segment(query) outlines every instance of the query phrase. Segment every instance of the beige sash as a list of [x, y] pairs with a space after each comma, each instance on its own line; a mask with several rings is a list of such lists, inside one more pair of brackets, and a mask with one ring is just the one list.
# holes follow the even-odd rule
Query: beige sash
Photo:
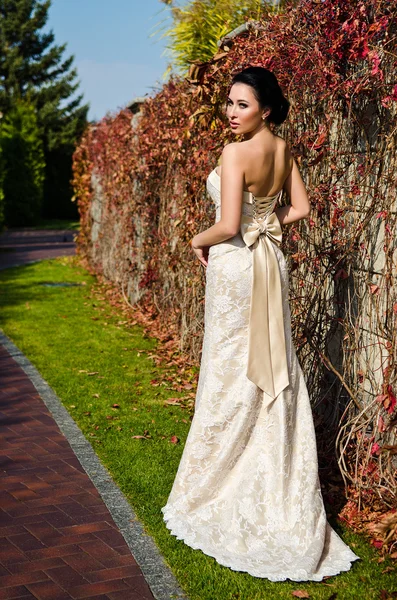
[[[240, 231], [246, 246], [252, 247], [253, 257], [253, 274], [249, 329], [249, 347], [247, 377], [273, 399], [277, 397], [289, 384], [288, 366], [286, 352], [282, 303], [281, 282], [278, 261], [271, 240], [280, 245], [282, 240], [282, 229], [275, 212], [263, 218], [257, 217], [242, 216]], [[255, 199], [260, 205], [261, 199]], [[269, 207], [269, 198], [266, 203]]]

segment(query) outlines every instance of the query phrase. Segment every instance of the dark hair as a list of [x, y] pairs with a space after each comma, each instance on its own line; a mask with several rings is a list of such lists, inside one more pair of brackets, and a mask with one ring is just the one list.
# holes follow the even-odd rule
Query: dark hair
[[236, 83], [242, 83], [250, 86], [253, 90], [255, 96], [262, 108], [268, 107], [272, 110], [267, 119], [274, 124], [279, 125], [285, 121], [289, 110], [290, 103], [284, 96], [278, 83], [276, 76], [266, 68], [257, 66], [253, 66], [246, 68], [235, 75], [232, 80], [232, 85]]

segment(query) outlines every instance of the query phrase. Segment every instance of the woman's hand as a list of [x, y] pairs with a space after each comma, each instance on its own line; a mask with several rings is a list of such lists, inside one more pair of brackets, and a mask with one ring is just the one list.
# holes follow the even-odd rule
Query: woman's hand
[[195, 239], [194, 237], [191, 243], [193, 251], [201, 263], [206, 267], [208, 266], [208, 261], [209, 247], [200, 247], [197, 243]]

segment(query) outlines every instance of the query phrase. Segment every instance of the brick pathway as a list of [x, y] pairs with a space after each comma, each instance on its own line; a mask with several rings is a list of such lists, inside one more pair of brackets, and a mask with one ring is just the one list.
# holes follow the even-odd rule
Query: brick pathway
[[0, 234], [0, 269], [6, 268], [44, 259], [49, 259], [61, 256], [75, 255], [75, 248], [74, 237], [77, 232], [69, 230], [40, 230], [18, 229], [11, 229]]
[[59, 429], [29, 378], [4, 347], [0, 346], [0, 430], [1, 440], [0, 463], [0, 600], [35, 598], [39, 600], [89, 599], [94, 600], [152, 600], [153, 596], [135, 560], [95, 487], [79, 463], [68, 442]]

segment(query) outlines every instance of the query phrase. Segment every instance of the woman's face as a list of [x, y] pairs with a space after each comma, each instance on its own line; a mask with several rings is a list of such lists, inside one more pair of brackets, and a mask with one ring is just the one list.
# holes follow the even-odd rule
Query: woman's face
[[237, 134], [246, 134], [253, 133], [263, 127], [264, 123], [262, 116], [267, 116], [268, 111], [262, 109], [254, 95], [253, 89], [250, 86], [243, 83], [235, 83], [231, 88], [227, 101], [227, 107], [226, 114], [233, 132]]

